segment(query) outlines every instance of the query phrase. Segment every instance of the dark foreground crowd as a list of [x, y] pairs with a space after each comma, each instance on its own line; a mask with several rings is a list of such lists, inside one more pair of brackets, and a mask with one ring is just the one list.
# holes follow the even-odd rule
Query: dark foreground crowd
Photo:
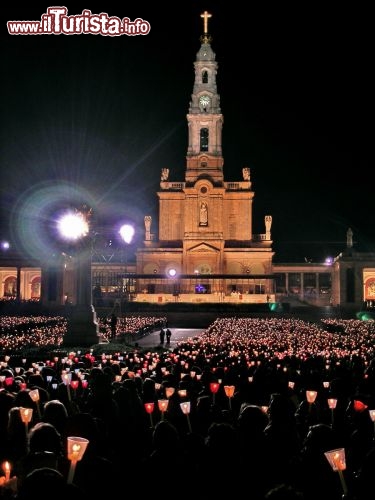
[[[143, 351], [137, 348], [110, 354], [93, 355], [93, 351], [68, 353], [65, 357], [54, 354], [36, 361], [16, 355], [2, 357], [0, 375], [0, 465], [4, 475], [0, 479], [0, 497], [15, 499], [42, 499], [46, 498], [85, 499], [106, 496], [148, 498], [168, 496], [184, 499], [225, 499], [243, 497], [249, 500], [290, 499], [312, 500], [349, 498], [359, 500], [375, 498], [375, 323], [352, 320], [343, 321], [329, 320], [317, 325], [294, 319], [252, 319], [222, 318], [215, 321], [200, 337], [181, 342], [173, 349], [160, 346], [153, 351]], [[75, 463], [67, 447], [67, 438], [73, 436], [88, 439], [88, 444], [81, 460]], [[343, 448], [344, 458], [337, 458], [332, 467], [324, 453]], [[24, 424], [22, 417], [25, 408], [33, 411], [31, 421]]]

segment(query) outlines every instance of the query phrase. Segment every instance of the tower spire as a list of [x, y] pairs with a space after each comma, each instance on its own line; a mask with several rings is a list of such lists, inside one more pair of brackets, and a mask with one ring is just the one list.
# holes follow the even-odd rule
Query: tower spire
[[203, 30], [203, 34], [200, 38], [200, 41], [203, 43], [210, 43], [212, 39], [210, 35], [208, 33], [208, 18], [209, 20], [212, 16], [212, 14], [211, 14], [206, 11], [204, 11], [200, 16], [203, 20], [204, 29]]

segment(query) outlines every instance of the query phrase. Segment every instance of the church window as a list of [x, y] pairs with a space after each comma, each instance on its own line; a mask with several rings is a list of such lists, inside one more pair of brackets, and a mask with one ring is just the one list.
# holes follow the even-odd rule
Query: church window
[[40, 298], [41, 286], [41, 279], [38, 275], [38, 277], [35, 277], [31, 282], [31, 298]]
[[204, 84], [208, 83], [208, 73], [205, 69], [202, 73], [202, 83]]
[[17, 293], [17, 284], [15, 275], [10, 277], [6, 278], [4, 284], [4, 296], [7, 297], [15, 297]]
[[209, 132], [208, 128], [202, 128], [200, 131], [200, 151], [208, 151], [209, 137]]

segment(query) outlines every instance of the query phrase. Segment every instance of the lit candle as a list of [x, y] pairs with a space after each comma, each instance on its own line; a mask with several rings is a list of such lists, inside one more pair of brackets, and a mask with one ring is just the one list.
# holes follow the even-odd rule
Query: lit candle
[[347, 469], [346, 468], [346, 465], [339, 453], [336, 453], [333, 458], [336, 468], [338, 472], [343, 491], [344, 495], [347, 495], [348, 489], [347, 491], [347, 487], [343, 474], [343, 470]]
[[165, 391], [166, 395], [167, 398], [171, 397], [174, 393], [175, 392], [175, 388], [173, 387], [166, 387]]
[[369, 409], [369, 414], [371, 419], [374, 424], [374, 436], [375, 434], [375, 409], [371, 409], [370, 411]]
[[309, 404], [309, 412], [311, 412], [312, 405], [313, 405], [317, 396], [317, 391], [311, 391], [307, 390], [306, 393], [306, 398]]
[[28, 432], [28, 425], [32, 419], [33, 409], [20, 407], [20, 414], [22, 422], [24, 423], [26, 428], [26, 432]]
[[5, 461], [2, 466], [5, 476], [5, 482], [6, 482], [10, 480], [11, 466], [9, 462], [10, 461]]
[[191, 434], [192, 430], [192, 429], [189, 415], [191, 406], [190, 400], [186, 402], [180, 403], [180, 405], [182, 412], [186, 415], [188, 424], [189, 431]]
[[152, 414], [154, 410], [154, 403], [152, 402], [147, 402], [149, 403], [145, 403], [144, 406], [146, 411], [150, 416], [150, 421], [151, 427], [153, 427], [153, 423]]
[[215, 394], [218, 392], [220, 385], [218, 382], [211, 382], [210, 385], [210, 390], [213, 396], [213, 404], [215, 404]]
[[67, 455], [70, 462], [70, 467], [67, 480], [67, 484], [71, 484], [73, 481], [77, 462], [81, 460], [86, 450], [87, 446], [89, 442], [87, 439], [79, 437], [68, 437], [67, 440], [68, 451]]
[[326, 401], [328, 401], [328, 405], [331, 410], [335, 409], [337, 404], [337, 399], [331, 398], [330, 398]]
[[65, 385], [67, 390], [68, 399], [70, 402], [71, 398], [70, 388], [71, 376], [72, 376], [71, 373], [64, 373], [62, 376], [62, 380]]
[[224, 388], [225, 393], [228, 398], [229, 404], [229, 408], [231, 411], [231, 399], [234, 395], [235, 387], [234, 385], [225, 385]]
[[40, 421], [41, 419], [41, 413], [39, 403], [40, 398], [39, 391], [38, 389], [34, 389], [29, 392], [29, 395], [33, 402], [35, 402], [37, 409], [38, 417]]
[[328, 398], [327, 400], [329, 408], [330, 408], [331, 412], [331, 423], [333, 427], [334, 421], [334, 410], [336, 407], [337, 403], [337, 399], [333, 398]]
[[306, 398], [309, 404], [310, 404], [314, 403], [317, 396], [317, 391], [306, 391]]
[[345, 497], [347, 495], [348, 491], [343, 472], [346, 468], [345, 453], [345, 448], [333, 450], [324, 453], [331, 466], [334, 472], [338, 472], [343, 491]]

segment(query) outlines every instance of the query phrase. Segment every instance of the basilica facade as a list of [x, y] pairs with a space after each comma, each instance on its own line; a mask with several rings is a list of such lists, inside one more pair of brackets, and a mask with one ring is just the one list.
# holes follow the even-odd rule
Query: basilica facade
[[[91, 256], [91, 276], [84, 283], [92, 291], [93, 301], [122, 301], [163, 303], [174, 302], [199, 303], [279, 303], [293, 298], [318, 305], [354, 305], [358, 307], [365, 302], [375, 307], [375, 253], [362, 253], [353, 248], [353, 234], [348, 228], [346, 248], [329, 263], [277, 264], [273, 262], [272, 214], [264, 214], [264, 233], [253, 234], [253, 197], [250, 167], [242, 166], [242, 178], [237, 181], [226, 181], [222, 149], [223, 117], [217, 88], [218, 66], [208, 30], [209, 13], [202, 15], [204, 27], [194, 65], [193, 85], [187, 117], [188, 144], [184, 179], [175, 181], [169, 168], [162, 168], [157, 196], [159, 205], [158, 216], [154, 221], [151, 215], [144, 215], [144, 242], [135, 252], [135, 261], [124, 264], [119, 253], [106, 258], [99, 250]], [[19, 256], [14, 257], [9, 252], [0, 254], [0, 297], [4, 300], [38, 300], [51, 305], [75, 304], [80, 297], [76, 278], [79, 259], [62, 256], [41, 263]]]
[[[155, 294], [160, 298], [160, 293], [168, 291], [160, 280], [165, 276], [174, 278], [175, 284], [172, 293], [185, 301], [204, 301], [207, 294], [207, 300], [235, 300], [237, 295], [241, 295], [243, 300], [261, 302], [273, 300], [274, 288], [272, 273], [272, 259], [273, 255], [271, 233], [272, 215], [264, 215], [264, 234], [253, 234], [252, 207], [254, 193], [252, 189], [251, 174], [249, 167], [242, 167], [242, 178], [236, 182], [226, 182], [224, 172], [224, 160], [222, 152], [222, 133], [224, 120], [220, 105], [220, 96], [217, 89], [218, 66], [208, 33], [204, 31], [194, 65], [194, 81], [187, 118], [188, 147], [186, 157], [185, 178], [180, 181], [171, 181], [169, 169], [163, 167], [158, 194], [159, 210], [157, 235], [152, 232], [152, 216], [145, 216], [145, 231], [144, 246], [136, 251], [136, 272], [139, 282], [137, 300], [151, 300], [150, 295]], [[160, 279], [150, 283], [150, 278], [142, 279], [142, 275], [158, 275]]]

